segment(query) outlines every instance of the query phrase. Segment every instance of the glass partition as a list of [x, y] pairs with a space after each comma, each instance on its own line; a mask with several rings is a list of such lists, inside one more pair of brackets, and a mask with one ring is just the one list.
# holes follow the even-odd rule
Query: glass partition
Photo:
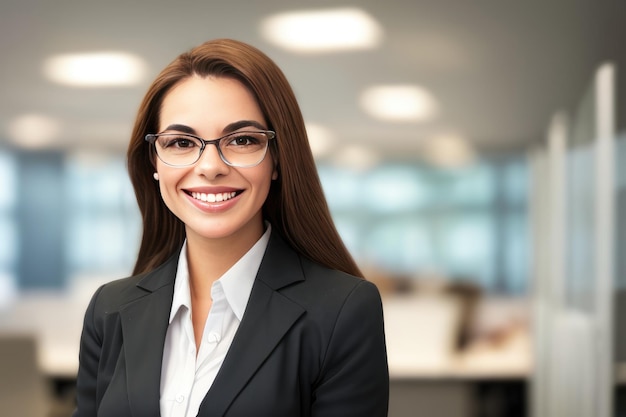
[[[612, 415], [614, 383], [613, 336], [613, 301], [615, 294], [614, 255], [615, 203], [616, 199], [615, 176], [615, 65], [605, 64], [598, 68], [591, 85], [581, 99], [574, 117], [567, 123], [563, 117], [557, 118], [549, 133], [547, 158], [536, 157], [535, 171], [547, 174], [548, 188], [538, 184], [531, 198], [545, 201], [534, 201], [534, 257], [535, 367], [532, 392], [533, 402], [533, 417], [608, 417]], [[535, 176], [535, 183], [545, 180]], [[550, 243], [543, 244], [543, 238]]]

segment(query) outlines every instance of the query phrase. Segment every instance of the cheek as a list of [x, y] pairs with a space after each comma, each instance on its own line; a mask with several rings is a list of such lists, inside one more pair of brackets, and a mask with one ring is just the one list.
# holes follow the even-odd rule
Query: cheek
[[159, 188], [163, 199], [167, 204], [170, 196], [172, 196], [175, 194], [177, 185], [181, 178], [183, 173], [175, 171], [162, 167], [158, 167], [159, 183]]
[[273, 168], [273, 164], [269, 164], [257, 167], [254, 173], [249, 173], [252, 174], [248, 177], [249, 183], [257, 190], [255, 191], [256, 195], [255, 200], [260, 203], [264, 203], [267, 198], [272, 181], [275, 171]]
[[264, 187], [268, 190], [271, 184], [271, 182], [277, 178], [277, 170], [273, 161], [271, 159], [268, 164], [264, 167], [263, 172], [259, 175], [263, 178], [262, 182]]
[[279, 164], [278, 157], [270, 148], [270, 153], [272, 164], [272, 180], [274, 180], [278, 179], [279, 173]]
[[170, 201], [167, 182], [163, 175], [161, 175], [161, 178], [159, 182], [159, 188], [162, 200], [163, 200], [166, 205], [166, 206], [170, 207]]

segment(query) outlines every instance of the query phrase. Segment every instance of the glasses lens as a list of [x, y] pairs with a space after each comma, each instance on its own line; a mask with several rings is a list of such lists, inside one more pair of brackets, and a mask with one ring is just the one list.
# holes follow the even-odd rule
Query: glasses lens
[[182, 134], [162, 134], [157, 137], [155, 144], [157, 153], [160, 159], [167, 164], [177, 166], [189, 165], [194, 163], [198, 160], [202, 146], [202, 142], [196, 138]]
[[[255, 131], [242, 131], [230, 134], [213, 141], [204, 141], [208, 145], [217, 145], [222, 158], [228, 165], [240, 167], [250, 167], [258, 165], [265, 157], [271, 132]], [[154, 144], [158, 157], [165, 163], [172, 166], [186, 166], [194, 164], [199, 159], [204, 145], [203, 140], [187, 134], [169, 133], [154, 135], [155, 139]]]
[[222, 138], [219, 143], [220, 150], [223, 156], [231, 165], [238, 166], [254, 166], [262, 161], [266, 152], [269, 139], [265, 132], [236, 132]]

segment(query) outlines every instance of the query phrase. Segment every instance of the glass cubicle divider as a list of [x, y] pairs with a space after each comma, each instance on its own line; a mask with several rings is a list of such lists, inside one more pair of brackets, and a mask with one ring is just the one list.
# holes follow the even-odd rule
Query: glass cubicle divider
[[531, 417], [546, 417], [550, 415], [550, 400], [552, 396], [549, 386], [551, 379], [550, 355], [552, 351], [553, 321], [560, 297], [557, 290], [561, 287], [560, 282], [563, 276], [564, 219], [562, 215], [565, 196], [563, 160], [568, 126], [566, 114], [560, 113], [553, 116], [547, 134], [549, 147], [537, 147], [530, 152], [529, 159], [531, 190], [529, 201], [530, 207], [531, 249], [531, 295], [533, 318], [533, 359], [534, 363], [529, 390], [530, 413]]
[[534, 190], [532, 195], [534, 279], [533, 286], [535, 323], [535, 366], [531, 389], [533, 417], [609, 417], [612, 413], [614, 375], [613, 344], [613, 298], [615, 294], [614, 263], [615, 172], [614, 161], [615, 123], [615, 66], [605, 63], [597, 71], [590, 88], [583, 97], [575, 117], [570, 120], [562, 114], [555, 116], [548, 133], [548, 148], [531, 153]]

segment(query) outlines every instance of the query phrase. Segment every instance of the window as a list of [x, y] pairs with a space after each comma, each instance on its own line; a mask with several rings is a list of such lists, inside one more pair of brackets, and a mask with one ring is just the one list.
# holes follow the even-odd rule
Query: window
[[66, 240], [68, 261], [69, 276], [125, 276], [131, 272], [136, 256], [140, 235], [141, 224], [135, 198], [125, 166], [125, 162], [122, 156], [104, 155], [100, 152], [96, 154], [83, 153], [68, 155], [66, 162], [66, 178], [69, 198], [68, 205], [67, 236]]
[[16, 268], [19, 244], [16, 224], [15, 213], [17, 198], [16, 194], [17, 186], [17, 165], [14, 156], [8, 152], [4, 151], [0, 151], [0, 236], [2, 236], [0, 243], [0, 306], [11, 300], [15, 293], [17, 285], [16, 278]]
[[447, 172], [437, 171], [421, 165], [401, 164], [385, 164], [365, 173], [327, 166], [319, 166], [320, 177], [337, 227], [349, 249], [363, 268], [373, 267], [401, 277], [416, 277], [435, 274], [454, 279], [471, 281], [492, 292], [523, 293], [527, 286], [528, 241], [526, 204], [528, 196], [525, 159], [511, 157], [486, 161], [463, 170]]

